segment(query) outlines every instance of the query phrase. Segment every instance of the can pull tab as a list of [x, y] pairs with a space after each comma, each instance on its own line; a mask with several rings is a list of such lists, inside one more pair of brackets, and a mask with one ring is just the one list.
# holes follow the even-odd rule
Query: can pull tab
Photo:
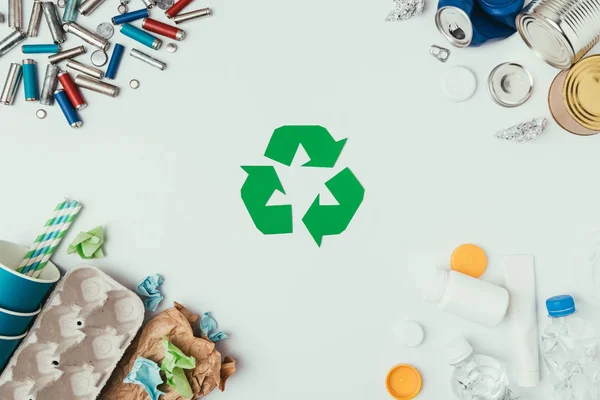
[[448, 28], [448, 32], [455, 38], [459, 40], [463, 40], [467, 37], [463, 29], [458, 26], [455, 22], [454, 22], [450, 24]]
[[435, 45], [431, 45], [429, 51], [430, 55], [431, 55], [437, 59], [442, 62], [446, 62], [448, 59], [450, 55], [450, 50], [446, 48], [439, 46]]

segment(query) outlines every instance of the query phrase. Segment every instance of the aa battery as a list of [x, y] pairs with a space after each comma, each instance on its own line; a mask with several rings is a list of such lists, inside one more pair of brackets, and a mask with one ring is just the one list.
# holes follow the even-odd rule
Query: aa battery
[[112, 22], [114, 25], [118, 25], [129, 22], [137, 20], [148, 17], [149, 13], [147, 7], [139, 10], [129, 12], [124, 14], [118, 15], [112, 18]]
[[142, 1], [145, 5], [148, 8], [146, 9], [150, 9], [152, 8], [157, 4], [155, 0], [142, 0]]
[[74, 48], [68, 49], [52, 55], [47, 58], [51, 64], [55, 64], [59, 62], [64, 60], [73, 58], [79, 55], [86, 53], [86, 47], [82, 45]]
[[63, 22], [67, 23], [70, 22], [75, 22], [78, 14], [78, 10], [79, 0], [66, 0], [66, 3], [62, 18]]
[[20, 30], [22, 27], [22, 0], [8, 0], [8, 21], [9, 27], [15, 29]]
[[176, 2], [170, 7], [165, 11], [165, 15], [170, 19], [172, 18], [180, 12], [188, 5], [194, 0], [180, 0]]
[[0, 104], [7, 105], [12, 105], [14, 101], [19, 84], [21, 80], [22, 74], [22, 69], [20, 64], [16, 63], [11, 63], [7, 77], [2, 91], [0, 95]]
[[117, 97], [119, 93], [119, 87], [115, 86], [84, 75], [77, 75], [75, 78], [75, 84], [80, 87], [84, 88], [112, 97]]
[[114, 47], [109, 64], [106, 71], [105, 77], [108, 79], [115, 79], [117, 71], [121, 62], [124, 51], [124, 46], [117, 43]]
[[66, 38], [65, 33], [62, 27], [61, 22], [58, 16], [56, 7], [54, 3], [48, 1], [42, 3], [43, 13], [51, 33], [54, 42], [59, 44], [65, 42]]
[[168, 37], [175, 40], [182, 41], [185, 37], [185, 31], [176, 27], [172, 26], [150, 18], [145, 18], [142, 22], [142, 28], [148, 31], [161, 35]]
[[15, 30], [6, 37], [0, 41], [0, 56], [5, 54], [13, 48], [15, 47], [27, 37], [24, 33], [19, 30]]
[[162, 41], [154, 36], [130, 24], [126, 23], [121, 26], [121, 33], [152, 49], [158, 50], [162, 44]]
[[30, 45], [22, 45], [22, 53], [27, 54], [36, 54], [49, 53], [53, 54], [60, 51], [60, 44], [32, 44]]
[[93, 11], [99, 7], [105, 0], [84, 0], [79, 7], [79, 12], [84, 16], [90, 15]]
[[45, 76], [42, 87], [41, 91], [40, 100], [40, 104], [45, 105], [52, 105], [54, 102], [54, 93], [56, 90], [58, 82], [58, 74], [60, 71], [59, 67], [55, 65], [49, 64], [46, 69]]
[[71, 78], [67, 71], [62, 71], [58, 73], [58, 78], [69, 99], [71, 103], [77, 110], [81, 110], [85, 108], [87, 104], [78, 88]]
[[130, 56], [131, 56], [144, 62], [152, 66], [161, 70], [162, 70], [166, 69], [167, 65], [167, 64], [148, 55], [136, 49], [132, 49], [130, 52]]
[[74, 60], [68, 60], [66, 64], [67, 67], [79, 72], [81, 72], [88, 75], [101, 80], [104, 76], [104, 72], [101, 70], [91, 66], [89, 66]]
[[74, 22], [64, 24], [64, 29], [68, 32], [73, 34], [91, 45], [99, 48], [105, 51], [109, 48], [110, 44], [109, 41], [103, 38], [97, 34], [85, 28]]
[[187, 21], [200, 18], [202, 17], [211, 15], [211, 9], [209, 8], [204, 8], [202, 9], [201, 9], [185, 13], [179, 14], [173, 17], [172, 20], [177, 24]]
[[35, 0], [33, 4], [29, 22], [26, 34], [30, 37], [37, 37], [39, 32], [39, 28], [43, 11], [42, 10], [42, 4], [40, 0]]
[[31, 59], [25, 59], [22, 66], [24, 86], [25, 101], [37, 101], [39, 98], [39, 87], [37, 69], [37, 65], [35, 61]]
[[60, 89], [54, 92], [54, 96], [70, 126], [74, 128], [78, 128], [82, 126], [82, 122], [77, 112], [73, 106], [67, 94], [64, 90]]

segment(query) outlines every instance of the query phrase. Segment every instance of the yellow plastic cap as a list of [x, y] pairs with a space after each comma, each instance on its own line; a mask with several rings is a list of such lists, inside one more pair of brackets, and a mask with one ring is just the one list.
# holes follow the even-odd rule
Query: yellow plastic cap
[[483, 249], [478, 246], [471, 244], [463, 244], [456, 248], [452, 253], [450, 263], [452, 270], [477, 278], [483, 274], [487, 266], [487, 257]]
[[416, 397], [420, 392], [422, 384], [422, 379], [418, 370], [413, 366], [405, 364], [400, 364], [393, 367], [388, 373], [386, 380], [386, 386], [388, 391], [391, 396], [398, 400], [410, 400]]

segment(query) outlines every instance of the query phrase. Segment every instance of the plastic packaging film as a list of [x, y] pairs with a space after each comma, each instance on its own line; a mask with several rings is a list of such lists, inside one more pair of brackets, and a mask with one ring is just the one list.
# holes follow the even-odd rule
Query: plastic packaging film
[[144, 318], [144, 306], [138, 296], [96, 268], [89, 266], [81, 266], [73, 269], [67, 274], [50, 297], [29, 333], [0, 377], [0, 391], [2, 398], [31, 399], [91, 400], [96, 398], [141, 326]]

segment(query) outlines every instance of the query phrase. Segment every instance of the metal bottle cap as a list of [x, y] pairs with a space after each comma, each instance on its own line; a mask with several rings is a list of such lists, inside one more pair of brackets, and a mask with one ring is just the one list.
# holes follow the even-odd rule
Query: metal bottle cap
[[531, 96], [533, 89], [533, 79], [530, 73], [521, 65], [514, 63], [503, 63], [494, 68], [490, 74], [488, 80], [488, 91], [492, 99], [498, 104], [505, 107], [516, 107], [526, 102]]
[[435, 22], [438, 29], [446, 39], [450, 43], [454, 46], [461, 48], [466, 47], [470, 44], [473, 37], [473, 27], [468, 15], [461, 9], [453, 6], [447, 6], [439, 9], [435, 16]]
[[573, 134], [586, 136], [590, 135], [594, 135], [600, 132], [591, 130], [579, 124], [567, 111], [563, 97], [563, 90], [565, 79], [569, 71], [561, 71], [554, 79], [550, 87], [548, 95], [548, 103], [551, 114], [555, 121], [564, 129]]
[[580, 124], [589, 129], [596, 131], [600, 130], [600, 55], [595, 55], [586, 58], [580, 61], [572, 67], [567, 74], [563, 88], [563, 96], [566, 108], [570, 115]]

